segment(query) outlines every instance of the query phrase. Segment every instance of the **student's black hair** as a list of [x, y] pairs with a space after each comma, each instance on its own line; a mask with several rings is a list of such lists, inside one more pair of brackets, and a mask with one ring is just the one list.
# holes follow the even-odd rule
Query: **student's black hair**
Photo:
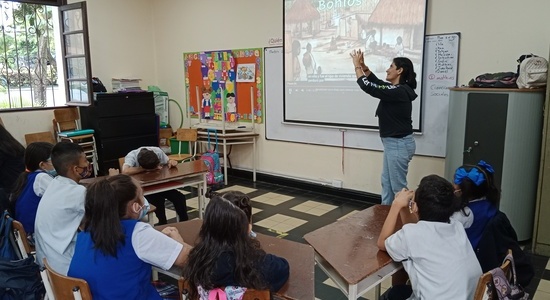
[[460, 208], [461, 204], [461, 200], [455, 196], [454, 189], [451, 183], [445, 179], [437, 175], [428, 175], [422, 179], [415, 193], [414, 202], [415, 200], [418, 210], [419, 220], [448, 223], [452, 214]]
[[[119, 244], [125, 245], [125, 236], [120, 220], [126, 215], [128, 203], [137, 198], [137, 186], [130, 176], [121, 174], [97, 180], [88, 186], [85, 199], [85, 215], [83, 221], [83, 230], [89, 232], [94, 244], [94, 248], [99, 250], [105, 255], [117, 257], [117, 248]], [[117, 204], [115, 209], [114, 204]]]
[[243, 211], [247, 217], [249, 223], [251, 223], [252, 210], [251, 201], [247, 194], [242, 193], [244, 192], [236, 191], [229, 191], [219, 194], [220, 197], [232, 203]]
[[463, 178], [461, 183], [458, 184], [460, 191], [463, 206], [467, 206], [468, 203], [473, 200], [480, 199], [484, 197], [492, 204], [497, 208], [500, 200], [500, 191], [496, 185], [495, 182], [493, 173], [486, 170], [485, 167], [477, 165], [464, 165], [458, 168], [464, 168], [468, 173], [474, 168], [478, 169], [485, 177], [485, 181], [478, 186], [472, 180], [468, 178]]
[[50, 158], [53, 146], [51, 143], [43, 142], [36, 142], [29, 144], [25, 150], [24, 159], [25, 163], [26, 171], [20, 174], [13, 186], [12, 193], [10, 198], [12, 202], [15, 202], [22, 192], [26, 185], [27, 181], [28, 175], [37, 170], [40, 169], [40, 163], [46, 161]]
[[67, 177], [68, 171], [72, 166], [79, 165], [81, 156], [84, 152], [82, 147], [76, 143], [66, 142], [59, 142], [52, 148], [51, 157], [52, 163], [58, 174], [62, 176]]
[[188, 280], [190, 287], [190, 298], [194, 300], [197, 296], [197, 285], [202, 286], [206, 291], [215, 288], [212, 278], [218, 259], [222, 253], [230, 253], [235, 258], [235, 265], [234, 276], [238, 286], [257, 289], [264, 289], [269, 288], [260, 272], [258, 265], [264, 258], [266, 254], [261, 248], [259, 241], [248, 236], [248, 221], [244, 212], [228, 200], [222, 198], [217, 194], [213, 194], [211, 200], [206, 208], [202, 226], [199, 233], [199, 241], [191, 251], [183, 271], [183, 277]]
[[231, 97], [235, 97], [235, 93], [229, 92], [231, 93], [227, 93], [226, 96], [226, 98]]
[[4, 126], [0, 124], [0, 152], [5, 154], [6, 156], [13, 157], [23, 157], [25, 149], [25, 147], [19, 142], [6, 130]]
[[400, 80], [399, 84], [405, 84], [412, 88], [413, 90], [417, 88], [416, 73], [414, 72], [414, 68], [413, 64], [409, 58], [403, 57], [397, 57], [393, 59], [393, 63], [395, 64], [396, 68], [397, 69], [398, 69], [402, 68], [403, 70], [401, 74], [400, 75]]
[[160, 160], [155, 152], [146, 148], [142, 148], [139, 152], [137, 156], [137, 159], [138, 163], [143, 169], [150, 170], [157, 168], [160, 164]]

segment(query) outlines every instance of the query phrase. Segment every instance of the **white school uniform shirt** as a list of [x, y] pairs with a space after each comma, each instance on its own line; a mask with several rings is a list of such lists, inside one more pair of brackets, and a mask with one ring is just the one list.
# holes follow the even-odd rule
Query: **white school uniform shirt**
[[481, 268], [461, 223], [454, 221], [450, 223], [420, 221], [415, 224], [407, 224], [394, 234], [387, 238], [385, 242], [386, 250], [393, 260], [401, 262], [411, 281], [413, 293], [409, 299], [439, 299], [468, 300], [473, 299], [478, 280], [482, 274]]
[[56, 176], [52, 181], [46, 190], [38, 206], [35, 224], [35, 235], [37, 262], [43, 266], [43, 257], [47, 258], [49, 265], [56, 271], [61, 274], [66, 275], [72, 258], [74, 253], [77, 231], [82, 219], [84, 215], [84, 206], [86, 190], [84, 186], [80, 185], [73, 180], [62, 176]]
[[158, 147], [155, 147], [150, 146], [146, 147], [141, 147], [137, 149], [130, 151], [125, 157], [125, 159], [124, 164], [129, 166], [132, 167], [138, 167], [140, 166], [137, 159], [139, 152], [144, 148], [154, 152], [158, 157], [160, 161], [160, 165], [165, 165], [168, 163], [169, 159], [167, 155], [163, 152], [163, 150]]
[[132, 246], [138, 258], [145, 262], [163, 269], [166, 270], [170, 269], [173, 265], [183, 248], [183, 245], [152, 227], [148, 223], [142, 222], [137, 222], [132, 233]]
[[470, 208], [466, 206], [458, 211], [457, 211], [450, 216], [451, 220], [453, 220], [462, 224], [464, 228], [468, 228], [472, 226], [474, 219], [474, 215]]
[[54, 178], [48, 174], [41, 171], [42, 170], [38, 170], [34, 172], [40, 172], [40, 173], [36, 175], [35, 180], [33, 186], [33, 190], [36, 195], [40, 197], [45, 193], [45, 191]]

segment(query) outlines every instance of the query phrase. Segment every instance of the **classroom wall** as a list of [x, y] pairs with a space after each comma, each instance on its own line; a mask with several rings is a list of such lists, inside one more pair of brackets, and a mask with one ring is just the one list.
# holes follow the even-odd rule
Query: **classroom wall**
[[[184, 107], [185, 97], [182, 52], [268, 46], [268, 39], [282, 37], [282, 1], [272, 0], [192, 1], [170, 0], [157, 1], [151, 0], [87, 0], [91, 47], [93, 75], [101, 78], [110, 91], [112, 77], [137, 77], [143, 79], [142, 87], [152, 84], [159, 86]], [[463, 84], [476, 75], [487, 72], [515, 70], [515, 61], [520, 54], [532, 52], [544, 56], [548, 53], [550, 21], [545, 15], [550, 7], [546, 0], [506, 1], [442, 0], [430, 0], [428, 4], [427, 34], [461, 32], [459, 83]], [[262, 123], [258, 128], [260, 135], [258, 142], [258, 170], [264, 173], [280, 175], [308, 181], [329, 183], [334, 179], [342, 180], [345, 188], [380, 194], [380, 176], [382, 165], [382, 153], [377, 151], [345, 149], [343, 155], [341, 148], [272, 141], [265, 140], [265, 127]], [[12, 113], [0, 113], [6, 127], [22, 142], [25, 132], [50, 130], [53, 113], [49, 110]], [[415, 156], [412, 161], [409, 173], [409, 187], [415, 187], [423, 176], [433, 173], [443, 175], [445, 159]], [[231, 155], [233, 166], [242, 169], [251, 169], [251, 147], [241, 146], [234, 149]], [[177, 106], [171, 103], [170, 119], [173, 126], [180, 126], [181, 114]], [[520, 13], [528, 7], [532, 7], [528, 13]], [[344, 167], [342, 168], [342, 154], [344, 158]]]
[[[115, 1], [101, 0], [87, 1], [90, 44], [93, 76], [99, 77], [108, 89], [111, 90], [111, 77], [135, 77], [143, 79], [141, 83], [144, 88], [148, 85], [157, 83], [155, 71], [153, 36], [153, 32], [151, 8], [154, 2], [147, 0], [119, 0]], [[52, 109], [17, 112], [0, 112], [0, 116], [6, 127], [18, 140], [24, 144], [24, 134], [34, 132], [49, 131], [53, 132], [52, 125], [53, 114]], [[80, 1], [69, 0], [68, 4]]]

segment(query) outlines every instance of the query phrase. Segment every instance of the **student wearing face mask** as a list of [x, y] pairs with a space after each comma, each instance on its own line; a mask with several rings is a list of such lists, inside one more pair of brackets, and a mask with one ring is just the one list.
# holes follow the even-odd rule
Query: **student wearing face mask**
[[177, 229], [170, 227], [165, 228], [162, 232], [156, 230], [146, 223], [138, 220], [144, 217], [148, 209], [148, 203], [138, 182], [127, 175], [115, 175], [97, 181], [89, 186], [87, 190], [85, 203], [85, 215], [82, 227], [82, 232], [78, 233], [75, 251], [68, 272], [69, 276], [85, 279], [88, 283], [94, 300], [101, 299], [162, 299], [151, 283], [151, 264], [166, 270], [175, 265], [182, 267], [187, 259], [191, 246], [185, 244]]
[[34, 229], [36, 213], [39, 203], [46, 189], [56, 175], [56, 171], [52, 164], [50, 157], [53, 145], [46, 142], [35, 142], [28, 145], [25, 151], [24, 158], [26, 170], [20, 175], [15, 183], [11, 196], [12, 213], [15, 217], [15, 219], [21, 222], [28, 236], [29, 241], [34, 245]]
[[35, 222], [36, 261], [42, 266], [43, 258], [47, 258], [48, 262], [53, 269], [61, 274], [66, 275], [74, 250], [77, 232], [84, 214], [84, 203], [86, 188], [78, 184], [80, 180], [89, 176], [91, 172], [89, 163], [81, 146], [68, 142], [59, 142], [52, 148], [51, 161], [58, 174], [48, 186], [38, 206]]

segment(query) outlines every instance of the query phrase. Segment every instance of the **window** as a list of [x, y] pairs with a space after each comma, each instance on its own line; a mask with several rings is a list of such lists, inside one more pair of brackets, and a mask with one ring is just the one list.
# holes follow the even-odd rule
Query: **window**
[[75, 3], [70, 5], [58, 6], [62, 0], [35, 1], [0, 1], [0, 110], [24, 109], [70, 105], [90, 105], [92, 96], [91, 73], [87, 27], [86, 10], [85, 2]]

